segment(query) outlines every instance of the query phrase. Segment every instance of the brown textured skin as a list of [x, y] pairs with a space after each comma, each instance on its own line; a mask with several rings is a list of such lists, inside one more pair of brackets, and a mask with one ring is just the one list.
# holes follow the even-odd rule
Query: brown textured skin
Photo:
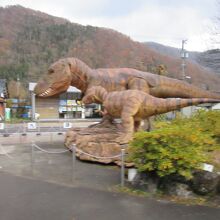
[[64, 58], [66, 59], [61, 59], [54, 63], [49, 67], [48, 72], [37, 84], [34, 91], [36, 95], [43, 97], [48, 97], [66, 91], [70, 85], [78, 88], [84, 93], [93, 86], [103, 86], [108, 92], [115, 91], [120, 91], [129, 89], [140, 90], [153, 96], [163, 98], [171, 97], [190, 98], [213, 98], [220, 99], [220, 95], [203, 90], [187, 83], [179, 80], [158, 75], [147, 72], [143, 72], [135, 69], [127, 68], [103, 69], [92, 69], [77, 58]]
[[220, 102], [220, 99], [199, 98], [185, 99], [175, 98], [165, 99], [161, 98], [157, 98], [138, 90], [134, 90], [118, 91], [108, 93], [104, 87], [98, 86], [94, 86], [87, 91], [87, 93], [81, 101], [86, 104], [97, 103], [102, 103], [107, 113], [113, 117], [117, 117], [122, 119], [122, 125], [123, 131], [127, 133], [131, 133], [139, 127], [141, 120], [149, 117], [153, 115], [164, 113], [175, 110], [185, 107], [205, 103], [216, 103]]

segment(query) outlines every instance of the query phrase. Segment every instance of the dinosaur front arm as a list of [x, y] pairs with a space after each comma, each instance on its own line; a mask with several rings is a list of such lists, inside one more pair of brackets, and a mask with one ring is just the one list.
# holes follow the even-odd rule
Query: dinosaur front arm
[[89, 94], [89, 93], [85, 95], [84, 96], [82, 99], [82, 103], [87, 104], [91, 104], [96, 102], [95, 98], [93, 94]]
[[106, 109], [102, 110], [96, 110], [96, 112], [103, 116], [109, 115], [109, 114]]

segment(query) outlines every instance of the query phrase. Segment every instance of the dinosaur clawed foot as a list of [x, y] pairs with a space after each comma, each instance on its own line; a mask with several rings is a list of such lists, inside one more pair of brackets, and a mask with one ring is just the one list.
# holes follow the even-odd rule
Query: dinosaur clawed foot
[[116, 142], [120, 143], [121, 144], [126, 144], [130, 142], [133, 138], [133, 133], [131, 132], [118, 132], [118, 138], [116, 138]]

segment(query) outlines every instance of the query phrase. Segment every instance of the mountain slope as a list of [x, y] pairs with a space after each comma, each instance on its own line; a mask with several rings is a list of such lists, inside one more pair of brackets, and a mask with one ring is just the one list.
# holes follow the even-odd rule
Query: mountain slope
[[199, 53], [196, 60], [201, 65], [205, 67], [211, 71], [218, 73], [220, 76], [220, 49], [212, 49], [214, 50], [209, 50], [202, 53]]
[[[158, 72], [158, 68], [162, 65], [165, 69], [164, 73], [171, 77], [177, 78], [181, 78], [181, 59], [161, 54], [142, 43], [132, 41], [129, 37], [110, 29], [101, 28], [89, 26], [84, 26], [72, 23], [65, 19], [52, 16], [36, 11], [19, 6], [11, 6], [6, 8], [0, 8], [0, 77], [13, 78], [20, 77], [22, 81], [37, 80], [40, 75], [44, 73], [50, 64], [60, 58], [74, 56], [81, 59], [93, 68], [106, 67], [131, 67], [145, 71]], [[203, 68], [197, 64], [188, 62], [187, 65], [187, 74], [192, 77], [191, 82], [202, 87], [208, 87], [214, 91], [219, 91], [220, 78], [213, 73]]]
[[[212, 49], [214, 50], [209, 50], [204, 52], [200, 52], [188, 51], [189, 55], [188, 60], [192, 62], [196, 63], [206, 68], [210, 71], [220, 74], [220, 50], [218, 49]], [[163, 45], [158, 43], [152, 42], [146, 42], [146, 45], [152, 49], [162, 54], [176, 58], [178, 58], [180, 57], [181, 49]]]

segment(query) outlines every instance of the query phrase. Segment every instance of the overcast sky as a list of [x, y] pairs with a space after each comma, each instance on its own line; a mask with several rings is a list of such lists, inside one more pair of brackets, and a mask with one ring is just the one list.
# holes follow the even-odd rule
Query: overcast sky
[[66, 18], [71, 21], [79, 24], [105, 27], [112, 28], [129, 36], [134, 40], [143, 42], [152, 41], [176, 47], [181, 47], [181, 39], [189, 39], [186, 45], [186, 49], [191, 50], [203, 51], [215, 47], [211, 41], [211, 35], [217, 12], [217, 0], [34, 0], [0, 0], [0, 6], [19, 4], [23, 6], [44, 12], [56, 16]]

